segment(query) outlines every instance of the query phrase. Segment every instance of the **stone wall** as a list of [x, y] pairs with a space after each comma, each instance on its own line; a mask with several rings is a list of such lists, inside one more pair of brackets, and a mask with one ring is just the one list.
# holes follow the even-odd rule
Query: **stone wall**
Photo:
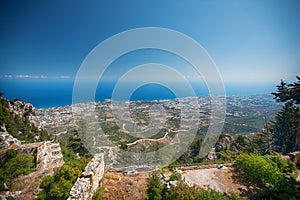
[[53, 143], [49, 141], [46, 142], [43, 142], [42, 145], [38, 146], [37, 153], [37, 158], [38, 168], [43, 171], [42, 172], [43, 174], [52, 175], [56, 169], [60, 167], [64, 164], [63, 157], [59, 143]]
[[99, 184], [102, 179], [104, 172], [104, 157], [103, 153], [99, 154], [96, 154], [92, 160], [88, 163], [82, 174], [77, 180], [75, 184], [73, 186], [70, 192], [70, 196], [69, 196], [68, 200], [88, 200], [92, 199], [92, 196], [99, 186]]
[[[8, 160], [7, 158], [6, 151], [9, 149], [13, 149], [19, 154], [31, 154], [35, 156], [36, 160], [35, 159], [36, 170], [32, 173], [26, 176], [33, 178], [31, 179], [36, 179], [36, 177], [42, 178], [47, 175], [53, 175], [55, 170], [60, 167], [64, 164], [63, 157], [59, 143], [53, 143], [49, 141], [46, 142], [34, 143], [18, 146], [12, 145], [7, 149], [0, 149], [0, 161], [4, 163], [0, 163], [2, 165]], [[7, 191], [5, 193], [1, 193], [0, 199], [24, 199], [24, 196], [29, 189], [24, 190], [15, 192]], [[35, 188], [33, 193], [37, 194], [38, 190], [39, 189]], [[26, 188], [26, 186], [23, 187]]]
[[40, 170], [43, 174], [52, 175], [55, 170], [64, 164], [63, 157], [59, 143], [53, 143], [49, 141], [45, 142], [34, 143], [18, 146], [10, 146], [10, 148], [0, 150], [0, 166], [4, 166], [8, 159], [7, 158], [6, 153], [8, 149], [14, 149], [17, 153], [18, 154], [30, 154], [36, 156], [36, 162], [35, 164], [38, 172]]

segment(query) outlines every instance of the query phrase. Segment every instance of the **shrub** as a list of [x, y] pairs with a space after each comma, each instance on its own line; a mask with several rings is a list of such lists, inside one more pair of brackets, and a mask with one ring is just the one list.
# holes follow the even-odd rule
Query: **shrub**
[[76, 155], [74, 151], [73, 150], [68, 148], [61, 144], [60, 145], [63, 156], [63, 158], [64, 162], [68, 162], [73, 161], [76, 159]]
[[5, 165], [5, 172], [10, 179], [15, 178], [21, 175], [25, 175], [30, 173], [35, 170], [34, 167], [34, 156], [33, 156], [30, 154], [18, 154], [13, 158], [8, 161]]
[[58, 169], [56, 170], [53, 176], [48, 176], [44, 177], [40, 186], [42, 190], [38, 195], [38, 199], [43, 200], [50, 200], [54, 199], [61, 200], [66, 200], [69, 195], [69, 193], [73, 185], [76, 181], [79, 176], [81, 175], [82, 171], [86, 165], [88, 163], [89, 159], [81, 158], [72, 162], [68, 162], [66, 163]]
[[104, 189], [103, 187], [99, 187], [95, 193], [94, 194], [92, 198], [92, 200], [105, 200], [107, 199], [103, 197]]
[[290, 161], [286, 161], [281, 158], [277, 155], [265, 155], [264, 158], [268, 160], [274, 165], [279, 168], [281, 172], [286, 173], [291, 173], [296, 170], [296, 165]]
[[8, 159], [11, 159], [16, 157], [17, 153], [17, 151], [12, 149], [8, 149], [10, 150], [7, 150], [6, 155]]
[[167, 200], [175, 200], [173, 199], [180, 200], [228, 200], [234, 200], [241, 199], [233, 195], [227, 196], [221, 193], [210, 188], [206, 189], [201, 188], [197, 187], [190, 187], [182, 181], [180, 181], [177, 187], [172, 187], [168, 190], [166, 192], [164, 195], [164, 199]]
[[113, 176], [109, 173], [106, 173], [105, 176], [106, 179], [111, 179], [112, 177]]
[[279, 168], [274, 166], [274, 163], [271, 162], [267, 159], [262, 156], [260, 156], [256, 154], [242, 154], [236, 158], [235, 165], [245, 174], [243, 174], [246, 179], [251, 182], [255, 184], [270, 184], [274, 186], [275, 185], [280, 181], [280, 179], [284, 178], [284, 174], [281, 172]]
[[181, 180], [181, 174], [177, 172], [173, 172], [170, 177], [169, 180], [172, 181], [177, 181]]
[[[295, 166], [292, 162], [287, 162], [275, 155], [268, 155], [262, 156], [255, 154], [242, 154], [236, 159], [235, 166], [243, 172], [243, 176], [250, 182], [256, 184], [258, 184], [264, 189], [258, 193], [260, 199], [296, 199], [296, 196], [299, 195], [299, 189], [297, 189], [297, 182], [293, 176], [287, 177], [285, 173], [291, 174], [295, 170]], [[271, 187], [267, 187], [267, 183], [271, 185]]]

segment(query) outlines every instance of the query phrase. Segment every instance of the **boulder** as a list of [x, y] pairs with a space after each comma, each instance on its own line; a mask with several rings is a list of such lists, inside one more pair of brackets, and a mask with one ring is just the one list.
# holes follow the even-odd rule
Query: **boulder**
[[210, 160], [217, 160], [217, 156], [216, 153], [215, 148], [212, 148], [208, 155], [207, 154], [207, 159]]
[[215, 146], [215, 151], [218, 152], [226, 150], [234, 150], [234, 139], [230, 136], [228, 135], [224, 135], [226, 136], [221, 136], [217, 142]]
[[300, 167], [300, 151], [295, 152], [289, 153], [290, 160], [295, 163], [298, 168]]

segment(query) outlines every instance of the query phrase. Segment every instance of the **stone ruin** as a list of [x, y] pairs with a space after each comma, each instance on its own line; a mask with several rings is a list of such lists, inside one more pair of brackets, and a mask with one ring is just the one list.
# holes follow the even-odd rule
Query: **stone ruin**
[[[36, 173], [43, 176], [49, 175], [53, 175], [55, 170], [60, 167], [64, 164], [63, 157], [59, 143], [55, 143], [48, 141], [46, 142], [33, 143], [24, 145], [17, 145], [15, 142], [14, 144], [9, 146], [9, 148], [4, 149], [0, 149], [0, 166], [3, 166], [7, 160], [7, 156], [6, 151], [9, 149], [13, 149], [19, 154], [29, 154], [36, 155], [35, 163], [36, 171], [32, 173]], [[6, 192], [0, 195], [0, 199], [22, 199], [22, 192], [25, 192], [23, 191], [17, 191], [13, 192], [7, 191]]]
[[53, 143], [49, 141], [45, 142], [43, 142], [42, 145], [39, 145], [37, 151], [37, 169], [42, 170], [42, 172], [43, 174], [52, 175], [56, 169], [60, 167], [64, 164], [63, 157], [59, 143]]
[[99, 184], [102, 179], [104, 172], [104, 155], [105, 154], [101, 153], [100, 154], [96, 154], [92, 160], [88, 163], [81, 175], [73, 186], [69, 194], [70, 194], [68, 200], [90, 200], [95, 192], [99, 186]]

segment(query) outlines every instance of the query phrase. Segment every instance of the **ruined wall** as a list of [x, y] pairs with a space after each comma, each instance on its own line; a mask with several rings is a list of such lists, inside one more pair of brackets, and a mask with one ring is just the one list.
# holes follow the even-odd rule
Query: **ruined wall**
[[53, 143], [49, 141], [47, 141], [38, 147], [37, 152], [37, 158], [38, 168], [43, 171], [41, 172], [44, 174], [52, 175], [56, 169], [60, 167], [64, 164], [63, 157], [59, 143]]
[[[37, 171], [41, 171], [41, 173], [49, 175], [52, 175], [55, 170], [64, 164], [63, 157], [59, 143], [53, 143], [49, 141], [46, 142], [34, 143], [18, 146], [14, 146], [10, 148], [16, 150], [18, 154], [30, 154], [36, 156], [36, 159], [35, 166], [37, 169]], [[0, 166], [4, 166], [4, 165], [8, 160], [6, 153], [9, 148], [7, 149], [1, 149], [0, 152]]]
[[[36, 156], [37, 154], [37, 146], [40, 144], [36, 143], [33, 143], [33, 145], [23, 145], [19, 146], [15, 145], [10, 146], [10, 148], [2, 149], [0, 149], [0, 167], [3, 167], [4, 165], [9, 159], [7, 156], [7, 151], [10, 149], [14, 149], [17, 153], [18, 154], [30, 154]], [[37, 162], [35, 162], [35, 167], [37, 164]]]
[[99, 186], [99, 184], [102, 179], [104, 172], [104, 157], [103, 153], [99, 154], [96, 154], [92, 160], [88, 163], [82, 174], [77, 180], [75, 184], [73, 186], [70, 192], [70, 196], [69, 196], [68, 200], [90, 200], [95, 192]]

